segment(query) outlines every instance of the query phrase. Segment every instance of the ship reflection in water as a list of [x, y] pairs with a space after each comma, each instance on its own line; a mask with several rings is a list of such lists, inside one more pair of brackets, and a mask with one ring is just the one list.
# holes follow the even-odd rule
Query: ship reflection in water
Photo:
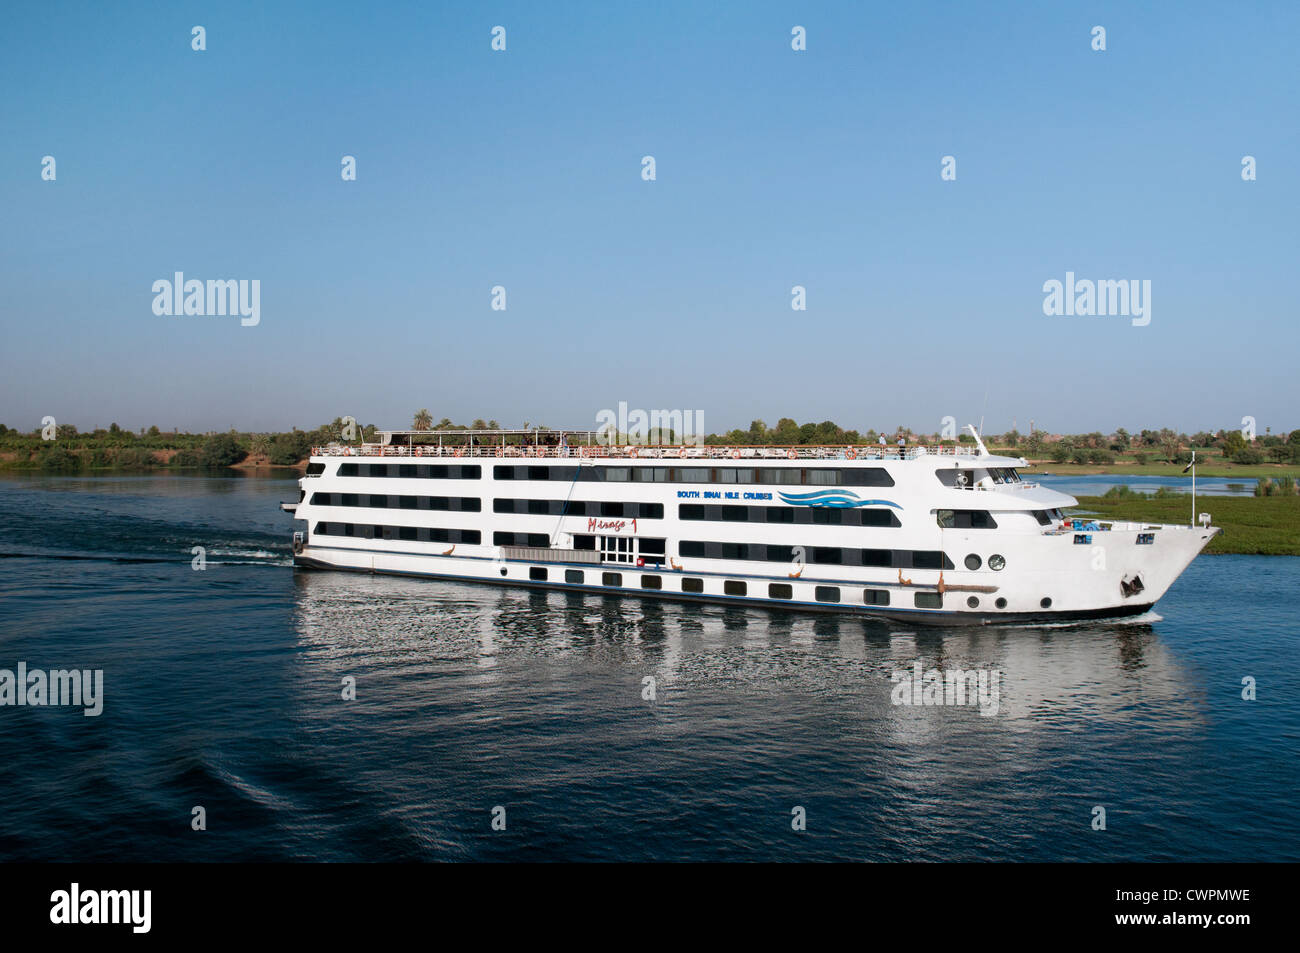
[[[396, 774], [390, 783], [414, 796], [406, 811], [427, 815], [468, 856], [597, 858], [1136, 859], [1186, 857], [1167, 825], [1229, 779], [1215, 776], [1204, 679], [1161, 639], [1161, 616], [1048, 627], [916, 629], [864, 619], [349, 574], [298, 573], [294, 582], [304, 678], [323, 688], [355, 676], [358, 693], [345, 722], [323, 724], [334, 745], [400, 749], [373, 767]], [[528, 836], [494, 842], [481, 819], [499, 803]], [[925, 682], [967, 672], [971, 693], [965, 700]], [[789, 841], [794, 806], [806, 809], [809, 841]], [[1096, 805], [1108, 811], [1107, 831], [1092, 829]]]

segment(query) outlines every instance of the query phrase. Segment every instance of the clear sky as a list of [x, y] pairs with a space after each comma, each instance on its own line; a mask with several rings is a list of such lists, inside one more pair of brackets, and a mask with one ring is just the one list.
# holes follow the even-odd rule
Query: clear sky
[[[1236, 427], [1247, 414], [1275, 431], [1298, 427], [1299, 3], [1115, 3], [97, 3], [9, 3], [0, 14], [0, 422], [32, 430], [47, 413], [63, 424], [194, 429], [312, 427], [341, 415], [399, 428], [422, 406], [438, 417], [589, 426], [604, 407], [700, 409], [711, 432], [789, 416], [856, 427], [938, 429], [941, 417], [1061, 431]], [[260, 280], [260, 324], [243, 328], [238, 317], [154, 315], [152, 283], [181, 271], [187, 278]], [[1150, 280], [1151, 323], [1137, 328], [1127, 316], [1045, 316], [1043, 283], [1081, 278]], [[356, 156], [356, 181], [341, 179], [342, 156]], [[793, 286], [806, 287], [807, 311], [791, 310]], [[1257, 181], [1242, 181], [1244, 155], [1256, 157]], [[191, 49], [193, 25], [206, 28], [206, 51]], [[793, 26], [806, 28], [806, 51], [791, 50]], [[956, 180], [941, 180], [941, 158], [956, 158]], [[506, 27], [506, 51], [490, 49], [495, 25]], [[491, 309], [494, 285], [506, 287], [506, 311]], [[1092, 50], [1094, 25], [1106, 28], [1106, 51]], [[655, 157], [656, 181], [642, 180], [644, 155]], [[41, 178], [45, 155], [55, 157], [55, 180]]]

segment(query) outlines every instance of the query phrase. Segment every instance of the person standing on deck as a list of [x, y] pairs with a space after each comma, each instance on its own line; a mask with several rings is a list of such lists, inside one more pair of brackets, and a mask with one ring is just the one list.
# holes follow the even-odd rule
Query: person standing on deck
[[906, 437], [900, 430], [897, 442], [899, 457], [900, 460], [904, 458], [906, 445]]

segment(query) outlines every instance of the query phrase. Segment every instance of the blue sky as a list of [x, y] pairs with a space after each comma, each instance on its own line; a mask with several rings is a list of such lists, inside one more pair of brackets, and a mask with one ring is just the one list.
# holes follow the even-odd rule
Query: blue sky
[[[340, 415], [400, 428], [420, 406], [440, 417], [591, 426], [602, 407], [702, 409], [709, 431], [787, 416], [852, 426], [937, 429], [941, 418], [1067, 431], [1238, 426], [1247, 414], [1275, 431], [1299, 427], [1297, 374], [1297, 44], [1300, 4], [681, 3], [633, 4], [30, 4], [6, 7], [0, 26], [0, 318], [3, 334], [0, 422], [30, 430], [47, 414], [79, 426], [275, 429], [312, 426]], [[154, 315], [152, 283], [182, 270], [188, 278], [261, 280], [261, 324], [242, 328], [237, 317]], [[1044, 316], [1044, 281], [1077, 277], [1152, 281], [1151, 324], [1113, 316]], [[357, 181], [340, 179], [341, 156], [357, 157]], [[807, 51], [790, 50], [792, 26], [807, 28]], [[792, 286], [807, 287], [807, 311], [791, 310]], [[1257, 158], [1258, 180], [1241, 180], [1242, 156]], [[641, 156], [655, 156], [657, 181], [641, 180]], [[506, 287], [507, 311], [490, 309], [492, 286]], [[957, 180], [940, 180], [942, 156], [956, 157]], [[492, 52], [490, 30], [506, 27], [507, 51]], [[1106, 52], [1091, 50], [1092, 26], [1106, 27]], [[193, 25], [206, 27], [207, 50], [190, 49]], [[57, 180], [41, 180], [44, 155], [56, 157]]]

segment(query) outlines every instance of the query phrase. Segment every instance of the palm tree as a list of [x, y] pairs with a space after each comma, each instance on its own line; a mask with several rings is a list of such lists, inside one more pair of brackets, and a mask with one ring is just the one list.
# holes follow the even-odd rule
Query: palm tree
[[430, 412], [426, 409], [421, 409], [414, 415], [413, 425], [413, 429], [420, 431], [426, 431], [430, 429], [432, 425], [432, 417]]

